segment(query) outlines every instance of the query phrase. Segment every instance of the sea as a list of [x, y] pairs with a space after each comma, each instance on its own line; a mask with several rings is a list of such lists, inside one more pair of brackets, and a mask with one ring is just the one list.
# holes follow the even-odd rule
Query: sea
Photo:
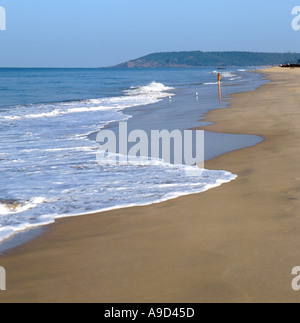
[[[199, 193], [230, 182], [236, 179], [238, 175], [226, 170], [213, 170], [201, 169], [198, 175], [188, 176], [187, 165], [175, 165], [158, 160], [150, 165], [142, 162], [134, 164], [99, 164], [97, 157], [99, 146], [95, 139], [98, 132], [104, 129], [116, 130], [120, 122], [128, 122], [129, 129], [160, 130], [184, 130], [206, 126], [205, 116], [211, 109], [230, 108], [230, 95], [237, 92], [252, 91], [267, 82], [261, 74], [251, 72], [258, 67], [245, 67], [221, 69], [212, 68], [145, 69], [0, 69], [0, 243], [20, 232], [52, 223], [60, 217], [77, 216], [120, 208], [152, 204], [176, 198], [185, 195]], [[264, 140], [257, 136], [250, 136], [205, 132], [205, 159], [207, 160], [231, 151], [255, 145]], [[217, 78], [219, 72], [222, 77], [222, 101], [219, 97]]]

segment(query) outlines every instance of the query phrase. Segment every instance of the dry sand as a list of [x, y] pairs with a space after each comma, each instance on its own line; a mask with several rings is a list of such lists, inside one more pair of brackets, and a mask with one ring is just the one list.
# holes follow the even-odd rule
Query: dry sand
[[138, 207], [76, 218], [61, 219], [49, 227], [42, 236], [0, 257], [0, 265], [5, 267], [7, 272], [7, 292], [0, 292], [0, 302], [296, 302], [300, 301], [300, 293], [291, 290], [292, 268], [300, 264], [300, 220], [299, 216], [300, 180], [300, 70], [274, 68], [264, 72], [273, 81], [254, 92], [234, 94], [229, 109], [217, 110], [210, 113], [206, 120], [216, 122], [205, 129], [209, 131], [260, 135], [266, 138], [264, 142], [256, 146], [224, 155], [207, 162], [206, 168], [227, 170], [239, 175], [238, 180], [209, 191], [146, 207]]

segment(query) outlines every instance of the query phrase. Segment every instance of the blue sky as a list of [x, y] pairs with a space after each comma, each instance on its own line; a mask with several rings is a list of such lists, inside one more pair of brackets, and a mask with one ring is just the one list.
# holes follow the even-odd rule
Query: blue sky
[[274, 52], [300, 52], [300, 31], [295, 31], [290, 27], [293, 17], [291, 13], [294, 6], [300, 6], [300, 0], [172, 0], [0, 0], [0, 6], [5, 7], [7, 14], [7, 31], [0, 31], [0, 66], [5, 67], [92, 67], [109, 66], [154, 52], [192, 50], [214, 51], [235, 50]]

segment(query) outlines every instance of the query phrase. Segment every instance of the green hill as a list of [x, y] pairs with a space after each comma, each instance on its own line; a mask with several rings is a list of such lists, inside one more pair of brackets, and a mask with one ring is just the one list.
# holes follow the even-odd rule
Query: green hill
[[297, 63], [300, 59], [300, 53], [273, 53], [239, 52], [208, 52], [194, 51], [192, 52], [177, 52], [155, 53], [114, 66], [116, 68], [157, 68], [180, 67], [192, 67], [225, 66], [266, 66], [293, 63]]

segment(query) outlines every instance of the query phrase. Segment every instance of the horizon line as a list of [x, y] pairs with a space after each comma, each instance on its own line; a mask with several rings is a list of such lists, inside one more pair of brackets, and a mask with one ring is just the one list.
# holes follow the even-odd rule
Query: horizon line
[[[183, 50], [181, 51], [163, 51], [153, 52], [137, 58], [132, 59], [125, 61], [125, 63], [128, 62], [132, 61], [155, 54], [174, 53], [185, 53], [192, 52], [213, 53], [250, 53], [271, 54], [300, 54], [300, 52], [287, 51], [283, 52], [270, 51], [254, 51], [236, 50], [216, 51], [212, 50], [208, 51], [196, 50]], [[24, 67], [26, 66], [14, 67], [15, 66], [1, 67], [0, 65], [0, 69], [106, 69], [113, 68], [121, 64], [124, 64], [124, 61], [122, 63], [118, 63], [115, 65], [104, 66], [86, 67], [75, 67], [77, 66], [69, 67], [34, 67], [30, 66]], [[201, 68], [201, 66], [189, 66], [192, 67], [197, 67]], [[241, 66], [239, 65], [232, 65], [231, 67], [237, 66]], [[261, 66], [259, 65], [252, 65], [255, 66]], [[209, 66], [202, 66], [205, 67], [211, 67]], [[228, 67], [230, 67], [229, 64]]]

